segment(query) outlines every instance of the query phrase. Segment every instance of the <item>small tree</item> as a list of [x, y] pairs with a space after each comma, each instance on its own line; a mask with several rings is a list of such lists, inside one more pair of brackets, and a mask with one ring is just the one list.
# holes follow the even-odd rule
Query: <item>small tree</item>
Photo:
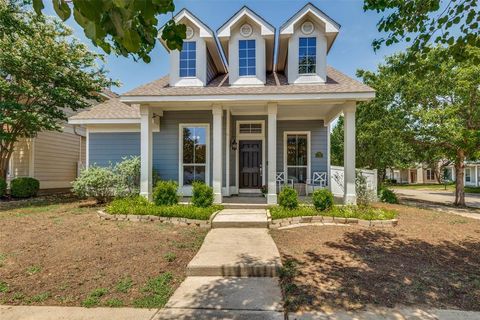
[[100, 100], [98, 92], [114, 83], [105, 77], [105, 70], [98, 68], [96, 61], [103, 57], [89, 51], [85, 45], [72, 38], [72, 31], [60, 22], [47, 17], [37, 16], [22, 10], [22, 8], [14, 4], [7, 5], [0, 0], [0, 107], [1, 111], [0, 116], [0, 177], [5, 178], [10, 158], [14, 150], [14, 144], [22, 138], [33, 137], [42, 130], [61, 130], [61, 122], [67, 120], [66, 110], [76, 111], [90, 106], [89, 100]]

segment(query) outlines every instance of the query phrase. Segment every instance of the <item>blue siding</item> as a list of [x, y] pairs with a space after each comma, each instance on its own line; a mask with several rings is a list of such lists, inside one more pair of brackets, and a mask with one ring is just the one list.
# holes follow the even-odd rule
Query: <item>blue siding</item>
[[136, 132], [115, 132], [111, 133], [89, 133], [89, 165], [107, 166], [122, 161], [122, 157], [135, 156], [140, 156], [140, 133]]

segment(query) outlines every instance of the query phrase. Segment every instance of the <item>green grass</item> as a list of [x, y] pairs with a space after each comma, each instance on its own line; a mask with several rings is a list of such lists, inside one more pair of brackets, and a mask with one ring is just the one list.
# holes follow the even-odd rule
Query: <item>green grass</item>
[[175, 261], [177, 257], [175, 253], [169, 252], [164, 255], [164, 259], [168, 262], [172, 262]]
[[273, 220], [295, 217], [306, 216], [327, 216], [343, 218], [355, 218], [365, 220], [388, 220], [396, 218], [397, 214], [395, 211], [385, 209], [369, 207], [341, 206], [335, 206], [329, 210], [321, 211], [316, 210], [314, 207], [308, 206], [300, 206], [296, 209], [291, 210], [283, 208], [279, 206], [270, 207], [270, 213]]
[[7, 257], [7, 255], [3, 253], [0, 253], [0, 267], [3, 267], [5, 263], [5, 261]]
[[29, 266], [26, 270], [26, 272], [28, 275], [32, 275], [37, 273], [41, 271], [41, 267], [36, 265], [31, 265], [33, 266]]
[[88, 308], [97, 306], [100, 302], [101, 297], [102, 297], [108, 293], [108, 290], [104, 288], [97, 288], [90, 293], [86, 299], [82, 301], [81, 305]]
[[2, 281], [0, 281], [0, 293], [7, 293], [9, 291], [9, 287], [7, 283]]
[[38, 303], [42, 302], [46, 300], [50, 297], [50, 293], [49, 292], [45, 292], [36, 295], [30, 298], [30, 302], [34, 302]]
[[208, 220], [213, 213], [224, 208], [221, 206], [213, 206], [205, 208], [196, 207], [191, 205], [158, 206], [145, 200], [143, 197], [137, 197], [135, 198], [131, 198], [117, 199], [113, 201], [107, 206], [106, 211], [111, 214], [122, 214], [145, 215], [152, 215], [166, 217], [175, 217], [192, 219], [203, 220]]
[[117, 291], [122, 293], [126, 293], [132, 288], [133, 284], [132, 278], [128, 276], [120, 280], [119, 281], [116, 285], [116, 289]]
[[148, 281], [142, 290], [145, 296], [141, 298], [134, 301], [135, 307], [144, 308], [162, 308], [167, 302], [170, 296], [174, 292], [172, 285], [173, 277], [171, 273], [165, 272], [158, 276], [159, 277], [152, 278]]
[[[455, 185], [453, 184], [446, 184], [448, 185], [440, 184], [394, 184], [388, 186], [397, 189], [403, 189], [422, 190], [445, 191], [445, 190], [453, 192], [455, 191]], [[476, 187], [466, 186], [464, 188], [466, 193], [480, 193], [480, 187]]]
[[111, 307], [122, 307], [124, 305], [123, 301], [117, 298], [114, 298], [107, 300], [105, 303], [106, 306]]

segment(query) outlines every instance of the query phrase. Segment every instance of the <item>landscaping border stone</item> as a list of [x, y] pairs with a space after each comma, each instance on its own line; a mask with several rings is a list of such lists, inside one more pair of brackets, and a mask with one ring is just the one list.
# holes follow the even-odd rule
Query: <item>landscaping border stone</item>
[[351, 224], [356, 224], [369, 227], [373, 226], [380, 227], [395, 227], [398, 223], [398, 219], [384, 220], [365, 220], [354, 218], [347, 218], [326, 216], [322, 216], [303, 216], [286, 218], [273, 220], [269, 220], [269, 228], [276, 229], [288, 226], [295, 225], [303, 225], [301, 224], [310, 225], [313, 223], [326, 224], [336, 224], [340, 225]]
[[97, 213], [98, 217], [102, 220], [122, 221], [143, 222], [152, 222], [169, 223], [177, 225], [190, 226], [195, 226], [205, 228], [211, 228], [211, 223], [212, 217], [216, 215], [219, 211], [214, 212], [209, 220], [204, 220], [192, 219], [176, 217], [165, 217], [153, 215], [131, 215], [115, 214], [111, 214], [107, 213], [100, 209]]

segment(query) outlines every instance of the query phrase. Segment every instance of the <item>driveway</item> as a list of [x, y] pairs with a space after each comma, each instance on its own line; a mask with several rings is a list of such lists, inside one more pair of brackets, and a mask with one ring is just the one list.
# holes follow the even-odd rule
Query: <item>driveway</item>
[[[420, 190], [400, 188], [398, 189], [392, 188], [395, 192], [400, 198], [420, 201], [424, 201], [436, 203], [441, 204], [452, 205], [454, 201], [455, 197], [453, 192], [448, 191], [432, 190]], [[466, 206], [474, 208], [480, 208], [480, 194], [467, 193], [465, 196]]]

